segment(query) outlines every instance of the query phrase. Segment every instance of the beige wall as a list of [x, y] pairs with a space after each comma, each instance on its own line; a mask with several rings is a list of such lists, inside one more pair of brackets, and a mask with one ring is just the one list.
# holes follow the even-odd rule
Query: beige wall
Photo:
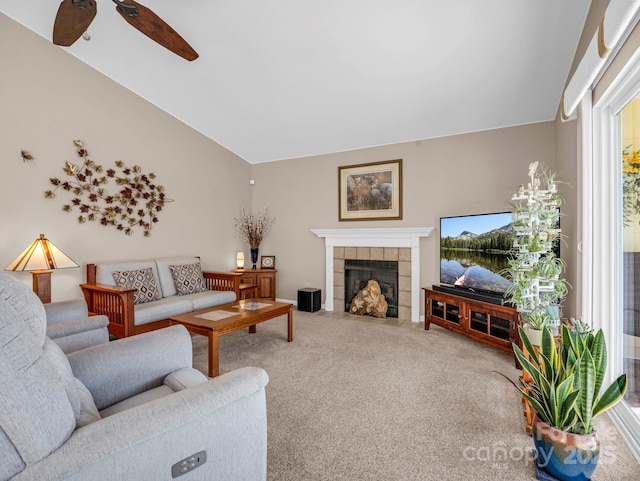
[[[556, 137], [557, 143], [556, 158], [559, 172], [564, 173], [561, 179], [567, 182], [562, 191], [566, 203], [562, 219], [563, 234], [568, 246], [563, 255], [568, 265], [566, 277], [572, 287], [565, 303], [564, 315], [581, 317], [582, 272], [581, 267], [582, 260], [579, 247], [582, 239], [582, 179], [581, 160], [582, 156], [581, 145], [582, 139], [580, 134], [582, 121], [578, 107], [577, 120], [562, 122], [559, 111], [556, 120]], [[592, 101], [596, 103], [640, 45], [640, 26], [636, 26], [594, 89]], [[593, 0], [589, 12], [567, 82], [577, 67], [594, 35], [610, 1], [608, 0]]]
[[[401, 227], [431, 226], [436, 228], [430, 237], [421, 241], [421, 285], [426, 287], [439, 281], [438, 230], [440, 217], [512, 210], [509, 199], [519, 184], [527, 181], [528, 164], [539, 160], [555, 170], [555, 122], [546, 122], [522, 126], [320, 156], [253, 165], [252, 175], [256, 182], [253, 188], [253, 209], [268, 207], [276, 218], [273, 229], [262, 245], [261, 253], [275, 255], [278, 271], [278, 298], [296, 299], [297, 289], [304, 287], [323, 288], [321, 301], [325, 302], [324, 240], [316, 237], [309, 229], [318, 228]], [[403, 221], [386, 221], [338, 222], [338, 166], [395, 159], [403, 158]]]
[[[582, 270], [581, 266], [582, 260], [579, 247], [582, 239], [582, 173], [580, 165], [581, 151], [580, 144], [580, 119], [565, 122], [561, 120], [561, 114], [559, 110], [556, 120], [556, 151], [557, 167], [560, 179], [565, 183], [561, 186], [561, 192], [566, 203], [561, 210], [562, 214], [561, 224], [564, 241], [562, 248], [562, 257], [567, 263], [567, 270], [565, 276], [571, 287], [563, 306], [563, 313], [565, 317], [581, 317]], [[576, 51], [567, 83], [572, 76], [594, 35], [608, 5], [610, 0], [593, 0]]]
[[[249, 250], [236, 237], [232, 221], [243, 205], [256, 211], [267, 206], [277, 220], [259, 251], [261, 255], [275, 255], [278, 274], [278, 299], [295, 299], [300, 287], [321, 287], [324, 293], [324, 241], [311, 234], [311, 228], [436, 226], [431, 238], [422, 240], [421, 285], [428, 286], [438, 281], [438, 223], [440, 217], [510, 210], [510, 195], [527, 178], [527, 164], [538, 160], [556, 170], [556, 124], [549, 122], [299, 159], [251, 165], [85, 65], [64, 51], [0, 14], [0, 57], [3, 68], [0, 84], [0, 136], [0, 157], [4, 161], [0, 195], [1, 222], [7, 234], [1, 239], [2, 266], [6, 265], [42, 231], [83, 267], [53, 273], [53, 300], [79, 296], [78, 284], [84, 280], [84, 264], [95, 261], [139, 258], [180, 253], [201, 255], [206, 269], [232, 269], [236, 249]], [[61, 177], [64, 160], [76, 160], [72, 139], [83, 138], [93, 160], [104, 165], [119, 159], [157, 174], [157, 182], [165, 186], [168, 197], [175, 199], [163, 212], [149, 239], [137, 232], [130, 238], [113, 229], [94, 224], [78, 224], [74, 215], [61, 212], [64, 195], [55, 200], [44, 199], [43, 192], [50, 188], [48, 178]], [[338, 166], [394, 159], [403, 158], [404, 215], [402, 221], [338, 222], [337, 179]], [[25, 148], [37, 158], [32, 164], [24, 164], [19, 154]], [[29, 274], [15, 274], [30, 283]]]
[[560, 187], [560, 192], [565, 201], [561, 209], [561, 225], [562, 233], [561, 256], [568, 266], [564, 275], [571, 287], [562, 307], [564, 317], [579, 317], [581, 311], [580, 304], [580, 294], [581, 258], [578, 251], [579, 244], [581, 240], [580, 204], [581, 180], [577, 159], [578, 140], [577, 131], [577, 121], [562, 122], [558, 120], [556, 124], [556, 153], [558, 178], [561, 182]]
[[[77, 285], [85, 279], [84, 265], [89, 262], [179, 254], [201, 255], [204, 268], [231, 270], [234, 266], [236, 249], [246, 247], [237, 239], [233, 226], [233, 216], [238, 215], [242, 206], [250, 207], [249, 164], [76, 59], [63, 50], [0, 14], [0, 153], [2, 168], [0, 180], [0, 218], [3, 234], [0, 240], [0, 267], [4, 267], [42, 232], [77, 262], [82, 268], [54, 271], [52, 278], [53, 301], [82, 295]], [[50, 188], [49, 177], [64, 177], [62, 168], [66, 160], [78, 162], [72, 139], [84, 139], [92, 160], [107, 167], [117, 160], [140, 165], [144, 172], [155, 172], [159, 185], [164, 185], [168, 197], [174, 199], [161, 213], [150, 237], [144, 238], [140, 230], [130, 236], [96, 223], [78, 224], [75, 214], [63, 213], [61, 207], [66, 197], [63, 193], [53, 200], [44, 199], [43, 193]], [[27, 149], [37, 159], [29, 164], [23, 163], [20, 152]], [[30, 273], [14, 274], [30, 284]]]

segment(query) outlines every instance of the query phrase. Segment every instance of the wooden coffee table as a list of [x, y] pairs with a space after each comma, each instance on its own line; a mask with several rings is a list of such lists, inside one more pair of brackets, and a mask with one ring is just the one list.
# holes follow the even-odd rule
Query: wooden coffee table
[[256, 324], [287, 314], [288, 318], [288, 343], [293, 341], [293, 305], [289, 303], [276, 302], [268, 299], [246, 299], [210, 308], [196, 311], [186, 314], [174, 316], [169, 319], [172, 324], [183, 324], [189, 332], [208, 337], [208, 373], [209, 377], [219, 376], [219, 337], [226, 334], [248, 327], [250, 333], [255, 333]]

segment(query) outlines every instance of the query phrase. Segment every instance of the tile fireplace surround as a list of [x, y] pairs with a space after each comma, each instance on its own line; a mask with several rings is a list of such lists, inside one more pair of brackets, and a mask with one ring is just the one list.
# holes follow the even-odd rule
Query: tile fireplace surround
[[432, 227], [414, 227], [412, 228], [370, 228], [312, 229], [313, 234], [325, 239], [326, 259], [325, 311], [333, 311], [336, 304], [342, 311], [344, 303], [344, 259], [398, 260], [400, 308], [399, 318], [410, 318], [414, 322], [420, 322], [420, 238], [429, 236], [433, 229]]

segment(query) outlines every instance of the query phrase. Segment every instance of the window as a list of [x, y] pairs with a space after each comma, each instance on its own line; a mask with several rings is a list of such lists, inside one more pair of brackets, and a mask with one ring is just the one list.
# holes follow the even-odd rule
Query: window
[[640, 415], [640, 97], [636, 96], [625, 105], [615, 120], [620, 123], [622, 158], [621, 178], [619, 180], [621, 185], [622, 221], [620, 228], [622, 232], [622, 271], [623, 275], [622, 308], [622, 318], [618, 330], [622, 347], [621, 351], [622, 371], [626, 373], [629, 384], [625, 400], [636, 416]]
[[[640, 58], [636, 55], [591, 111], [587, 100], [583, 106], [583, 147], [590, 155], [583, 155], [583, 211], [584, 225], [583, 314], [585, 319], [591, 321], [594, 329], [602, 328], [606, 336], [609, 360], [606, 384], [623, 372], [627, 373], [629, 385], [625, 399], [610, 411], [612, 418], [635, 452], [640, 456], [640, 155]], [[593, 148], [590, 152], [590, 138]]]

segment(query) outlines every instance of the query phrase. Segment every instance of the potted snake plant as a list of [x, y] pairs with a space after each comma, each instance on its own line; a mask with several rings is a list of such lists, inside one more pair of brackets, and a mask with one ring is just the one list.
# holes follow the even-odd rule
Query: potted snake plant
[[[523, 369], [529, 374], [530, 380], [521, 379], [519, 390], [537, 412], [531, 429], [537, 456], [538, 467], [562, 481], [588, 481], [598, 464], [600, 443], [594, 429], [593, 420], [621, 400], [627, 388], [627, 374], [622, 374], [601, 393], [607, 362], [606, 342], [602, 330], [594, 333], [584, 327], [584, 323], [576, 322], [577, 329], [571, 330], [563, 323], [559, 342], [555, 339], [548, 325], [543, 328], [539, 350], [535, 350], [523, 328], [519, 328], [524, 351], [514, 342], [513, 350]], [[525, 352], [538, 354], [527, 356]]]

